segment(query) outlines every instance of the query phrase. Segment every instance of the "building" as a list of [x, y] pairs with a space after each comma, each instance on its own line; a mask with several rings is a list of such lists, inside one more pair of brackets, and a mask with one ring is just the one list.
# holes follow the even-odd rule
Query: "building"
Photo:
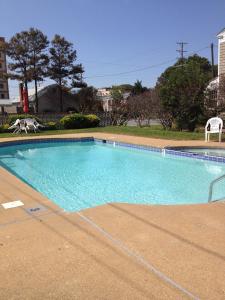
[[[3, 113], [4, 111], [4, 107], [8, 105], [10, 105], [9, 96], [8, 80], [6, 79], [1, 78], [1, 75], [0, 78], [0, 105]], [[0, 37], [0, 74], [7, 73], [7, 65], [6, 56], [5, 52], [1, 50], [1, 44], [2, 46], [5, 42], [5, 39], [2, 37]]]
[[219, 32], [217, 36], [218, 38], [218, 77], [220, 77], [223, 73], [225, 76], [225, 28]]
[[[60, 113], [60, 87], [56, 84], [52, 84], [47, 86], [38, 87], [38, 113]], [[66, 91], [63, 91], [63, 112], [78, 111], [78, 104], [74, 95]], [[13, 98], [11, 102], [12, 103], [10, 107], [6, 107], [5, 111], [9, 113], [22, 113], [23, 111], [22, 107], [20, 103], [20, 96]], [[30, 112], [35, 112], [35, 88], [28, 88], [29, 102], [29, 106]]]
[[208, 84], [207, 91], [209, 92], [210, 98], [216, 100], [218, 105], [221, 100], [221, 78], [225, 76], [225, 28], [224, 28], [217, 34], [218, 42], [218, 72], [217, 77], [210, 81], [209, 86]]
[[[113, 99], [111, 95], [111, 92], [112, 88], [110, 87], [106, 87], [108, 88], [99, 88], [97, 91], [97, 95], [98, 99], [102, 102], [104, 112], [105, 111], [107, 111], [107, 112], [112, 110], [112, 103]], [[131, 92], [124, 89], [123, 94], [123, 99], [126, 101], [129, 96], [130, 96]]]
[[103, 110], [106, 111], [110, 111], [111, 109], [112, 103], [112, 99], [113, 101], [111, 94], [111, 88], [99, 88], [97, 91], [97, 95], [98, 99], [102, 102]]
[[[59, 113], [60, 111], [60, 89], [58, 85], [56, 84], [53, 84], [46, 86], [38, 90], [38, 109], [39, 113]], [[78, 111], [78, 105], [76, 101], [76, 99], [74, 95], [68, 92], [63, 90], [62, 94], [63, 96], [63, 112], [76, 111], [74, 112]], [[35, 93], [34, 89], [27, 92], [29, 92], [29, 103], [30, 107], [33, 107], [34, 112], [35, 110]]]

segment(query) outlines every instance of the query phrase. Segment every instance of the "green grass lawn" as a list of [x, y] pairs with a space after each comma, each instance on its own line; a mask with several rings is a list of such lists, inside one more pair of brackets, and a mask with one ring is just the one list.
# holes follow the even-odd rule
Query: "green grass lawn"
[[[176, 140], [204, 140], [204, 133], [198, 132], [175, 131], [173, 130], [169, 131], [163, 130], [161, 126], [157, 126], [145, 127], [141, 128], [133, 126], [109, 126], [107, 127], [103, 127], [83, 129], [60, 130], [56, 130], [42, 131], [38, 133], [22, 134], [0, 133], [0, 138], [9, 137], [32, 136], [37, 135], [35, 136], [42, 135], [53, 135], [73, 133], [85, 133], [100, 132], [118, 134], [122, 134], [135, 136], [139, 136], [156, 138]], [[215, 140], [217, 140], [217, 136], [216, 138]]]

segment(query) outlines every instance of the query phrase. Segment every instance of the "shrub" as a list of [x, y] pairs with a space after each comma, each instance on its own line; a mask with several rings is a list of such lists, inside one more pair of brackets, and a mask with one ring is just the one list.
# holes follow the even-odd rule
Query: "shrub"
[[37, 122], [41, 123], [41, 120], [37, 117], [35, 115], [27, 114], [12, 114], [14, 115], [10, 115], [9, 114], [8, 119], [9, 124], [12, 124], [18, 119], [32, 118], [36, 119]]
[[47, 130], [55, 130], [59, 128], [59, 124], [57, 122], [53, 122], [51, 121], [44, 124], [45, 127], [42, 129]]
[[81, 114], [72, 114], [68, 116], [64, 116], [60, 121], [60, 124], [66, 129], [73, 129], [84, 128], [85, 126], [85, 119], [83, 115]]
[[63, 117], [60, 121], [60, 125], [61, 124], [63, 128], [68, 129], [78, 129], [91, 127], [95, 127], [99, 125], [100, 120], [97, 116], [93, 115], [85, 115], [76, 113], [68, 116]]
[[95, 127], [99, 126], [100, 120], [100, 118], [93, 114], [88, 114], [90, 115], [85, 115], [85, 116], [87, 123], [87, 127]]
[[9, 124], [5, 124], [1, 126], [0, 127], [0, 133], [10, 132], [8, 131], [9, 125]]

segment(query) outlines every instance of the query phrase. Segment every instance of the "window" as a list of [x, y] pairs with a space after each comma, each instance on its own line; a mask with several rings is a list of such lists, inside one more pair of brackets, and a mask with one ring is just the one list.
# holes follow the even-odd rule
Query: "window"
[[0, 70], [2, 67], [2, 63], [0, 63]]
[[5, 98], [4, 93], [3, 95], [2, 93], [0, 98], [3, 99]]
[[2, 83], [0, 83], [0, 89], [4, 89], [4, 84]]

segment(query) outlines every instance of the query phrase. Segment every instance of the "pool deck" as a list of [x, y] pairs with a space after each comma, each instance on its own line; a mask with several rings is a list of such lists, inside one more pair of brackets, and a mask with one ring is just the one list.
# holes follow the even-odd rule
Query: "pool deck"
[[[171, 206], [152, 206], [111, 203], [106, 205], [88, 209], [79, 213], [66, 213], [52, 202], [38, 192], [34, 190], [4, 169], [0, 167], [0, 203], [18, 200], [23, 201], [24, 205], [16, 208], [5, 209], [0, 205], [0, 299], [126, 299], [225, 299], [225, 201], [210, 204]], [[43, 138], [92, 136], [99, 138], [159, 147], [174, 146], [210, 146], [225, 147], [225, 143], [206, 143], [202, 141], [174, 141], [119, 135], [98, 133], [88, 134], [74, 134], [55, 136], [44, 136]], [[36, 207], [43, 209], [31, 212], [27, 209]], [[16, 140], [14, 138], [6, 138], [0, 141]]]

